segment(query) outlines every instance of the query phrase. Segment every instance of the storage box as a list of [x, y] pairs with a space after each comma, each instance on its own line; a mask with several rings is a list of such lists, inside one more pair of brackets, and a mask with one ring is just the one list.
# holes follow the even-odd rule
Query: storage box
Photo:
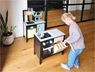
[[36, 32], [36, 28], [32, 29], [29, 29], [28, 32], [28, 38], [30, 38], [34, 37], [34, 35]]
[[59, 36], [61, 37], [54, 38], [54, 43], [55, 43], [59, 41], [63, 41], [64, 40], [64, 36]]
[[[34, 29], [28, 29], [27, 32], [27, 38], [31, 38], [35, 36], [34, 35], [36, 32], [36, 28], [32, 28]], [[26, 28], [24, 24], [24, 35], [26, 38]]]

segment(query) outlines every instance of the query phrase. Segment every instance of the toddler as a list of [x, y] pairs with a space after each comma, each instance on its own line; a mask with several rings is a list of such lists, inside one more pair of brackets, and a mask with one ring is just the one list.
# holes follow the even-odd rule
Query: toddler
[[68, 57], [68, 61], [67, 64], [61, 64], [61, 67], [65, 69], [70, 70], [73, 66], [73, 65], [77, 68], [79, 68], [79, 60], [78, 55], [82, 52], [85, 47], [84, 40], [82, 33], [79, 27], [76, 22], [73, 21], [76, 19], [69, 11], [68, 13], [64, 13], [61, 18], [64, 23], [65, 21], [65, 24], [69, 26], [69, 37], [65, 40], [64, 41], [65, 45], [67, 43], [72, 45], [74, 49], [74, 52], [71, 47], [71, 49]]

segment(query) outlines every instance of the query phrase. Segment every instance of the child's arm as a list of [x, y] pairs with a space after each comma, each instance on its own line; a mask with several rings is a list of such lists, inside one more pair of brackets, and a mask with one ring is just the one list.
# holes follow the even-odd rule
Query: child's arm
[[73, 43], [77, 41], [81, 36], [78, 29], [75, 27], [74, 27], [70, 29], [70, 35], [66, 40], [70, 42], [71, 43]]

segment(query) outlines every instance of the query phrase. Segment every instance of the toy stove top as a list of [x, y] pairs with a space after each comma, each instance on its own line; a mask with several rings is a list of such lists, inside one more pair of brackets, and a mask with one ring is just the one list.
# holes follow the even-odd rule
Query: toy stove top
[[52, 36], [48, 33], [39, 33], [38, 36], [40, 39], [43, 39], [51, 37]]

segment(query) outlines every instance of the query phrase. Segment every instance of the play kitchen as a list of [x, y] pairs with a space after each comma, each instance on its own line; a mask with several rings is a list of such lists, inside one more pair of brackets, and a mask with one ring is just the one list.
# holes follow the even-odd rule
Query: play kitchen
[[39, 33], [40, 32], [45, 31], [45, 22], [42, 17], [44, 17], [42, 15], [43, 11], [34, 11], [33, 8], [28, 8], [28, 12], [27, 10], [23, 10], [23, 35], [26, 39], [26, 42], [28, 42], [28, 39], [33, 38], [35, 33]]
[[55, 54], [60, 52], [64, 53], [64, 49], [67, 47], [63, 42], [65, 38], [65, 34], [57, 29], [51, 29], [53, 30], [48, 30], [43, 32], [34, 34], [34, 54], [36, 54], [37, 55], [39, 59], [39, 63], [41, 64], [42, 63], [42, 59], [44, 59]]

